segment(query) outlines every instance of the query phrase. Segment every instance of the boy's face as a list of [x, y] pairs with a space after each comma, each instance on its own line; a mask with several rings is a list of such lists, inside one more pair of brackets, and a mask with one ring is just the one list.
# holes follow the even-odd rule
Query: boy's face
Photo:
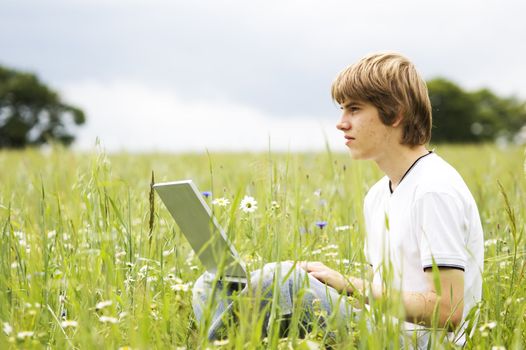
[[400, 128], [396, 128], [383, 124], [379, 116], [378, 109], [373, 105], [367, 102], [347, 100], [341, 104], [342, 114], [341, 118], [336, 127], [344, 133], [345, 141], [346, 146], [349, 148], [352, 158], [357, 159], [368, 159], [378, 161], [385, 157], [394, 146], [399, 145], [400, 135]]

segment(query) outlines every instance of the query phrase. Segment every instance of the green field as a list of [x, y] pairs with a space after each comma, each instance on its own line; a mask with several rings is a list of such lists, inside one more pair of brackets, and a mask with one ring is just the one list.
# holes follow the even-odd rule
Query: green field
[[[396, 299], [380, 301], [358, 320], [349, 323], [350, 331], [328, 325], [335, 338], [327, 337], [327, 332], [316, 328], [303, 340], [293, 331], [287, 339], [279, 339], [273, 330], [262, 342], [257, 325], [262, 316], [240, 308], [240, 325], [229, 328], [228, 342], [208, 343], [196, 323], [190, 303], [192, 283], [204, 270], [158, 198], [154, 199], [153, 228], [150, 222], [150, 183], [153, 170], [156, 182], [192, 178], [201, 190], [213, 192], [207, 201], [223, 197], [231, 201], [227, 207], [213, 206], [217, 216], [252, 271], [268, 262], [282, 260], [319, 260], [346, 273], [363, 274], [363, 243], [362, 201], [367, 189], [382, 175], [373, 163], [352, 161], [345, 153], [295, 154], [278, 153], [242, 154], [133, 154], [75, 153], [59, 148], [48, 151], [0, 152], [0, 316], [0, 349], [19, 348], [137, 349], [172, 348], [303, 348], [328, 342], [336, 349], [359, 348], [370, 349], [397, 348], [398, 326], [390, 318], [377, 315], [400, 316], [401, 311]], [[470, 188], [478, 204], [485, 233], [485, 273], [480, 318], [466, 346], [481, 349], [520, 349], [526, 347], [525, 225], [526, 213], [525, 148], [499, 149], [491, 145], [477, 146], [438, 146], [436, 152], [458, 169]], [[259, 208], [251, 214], [239, 210], [239, 202], [246, 195], [254, 196]], [[441, 331], [437, 331], [435, 348], [440, 348]], [[371, 328], [365, 328], [367, 319], [374, 320]], [[317, 221], [327, 221], [327, 226], [319, 228]]]

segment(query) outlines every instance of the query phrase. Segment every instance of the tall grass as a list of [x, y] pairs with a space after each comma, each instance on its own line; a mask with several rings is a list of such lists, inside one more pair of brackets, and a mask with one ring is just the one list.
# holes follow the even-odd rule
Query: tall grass
[[[364, 275], [362, 201], [368, 188], [382, 175], [372, 163], [351, 161], [346, 154], [333, 153], [311, 154], [155, 154], [143, 155], [123, 154], [107, 155], [102, 152], [83, 154], [55, 148], [45, 154], [36, 150], [0, 153], [0, 319], [3, 329], [0, 333], [0, 348], [177, 348], [276, 348], [312, 346], [292, 331], [287, 339], [279, 339], [277, 329], [272, 329], [266, 340], [262, 341], [257, 326], [262, 314], [250, 311], [250, 302], [240, 300], [239, 325], [227, 328], [229, 342], [210, 344], [194, 320], [189, 289], [203, 269], [176, 225], [156, 197], [152, 223], [150, 219], [150, 183], [153, 170], [156, 182], [192, 178], [202, 191], [212, 191], [212, 196], [206, 199], [252, 271], [268, 262], [284, 260], [318, 260], [345, 273]], [[483, 294], [479, 319], [467, 347], [490, 349], [496, 345], [518, 350], [526, 345], [526, 325], [525, 251], [526, 179], [524, 171], [524, 151], [518, 147], [500, 150], [490, 145], [478, 146], [439, 146], [436, 151], [458, 169], [472, 191], [478, 204], [485, 232], [486, 248]], [[394, 299], [379, 302], [344, 328], [329, 322], [329, 329], [314, 328], [307, 338], [321, 345], [329, 341], [328, 332], [338, 335], [331, 340], [333, 348], [396, 348], [401, 327], [388, 316], [400, 316], [400, 304]], [[252, 195], [258, 202], [258, 210], [252, 214], [239, 211], [239, 202], [244, 195]], [[211, 200], [221, 197], [229, 199], [230, 205], [222, 207], [212, 205]], [[438, 332], [434, 348], [441, 348]], [[316, 223], [326, 221], [326, 227]]]

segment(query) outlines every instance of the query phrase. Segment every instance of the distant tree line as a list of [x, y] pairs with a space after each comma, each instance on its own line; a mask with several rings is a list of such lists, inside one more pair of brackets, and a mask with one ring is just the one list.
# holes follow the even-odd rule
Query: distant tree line
[[500, 97], [490, 90], [486, 88], [474, 91], [466, 91], [451, 81], [443, 78], [437, 78], [427, 82], [433, 113], [432, 142], [452, 142], [457, 143], [491, 141], [499, 137], [511, 142], [522, 128], [526, 126], [526, 102], [515, 97]]
[[85, 123], [85, 114], [81, 109], [63, 102], [58, 93], [41, 82], [35, 74], [23, 72], [0, 66], [0, 148], [22, 148], [28, 146], [38, 146], [51, 141], [58, 142], [69, 146], [74, 140], [74, 136], [70, 130], [72, 125], [79, 125]]
[[[28, 146], [37, 146], [52, 141], [70, 145], [75, 138], [70, 129], [74, 125], [82, 125], [85, 121], [85, 114], [81, 109], [63, 102], [58, 93], [40, 81], [37, 75], [0, 66], [0, 148], [22, 148]], [[511, 141], [521, 129], [526, 130], [526, 102], [515, 97], [500, 97], [487, 88], [474, 91], [467, 91], [451, 81], [444, 78], [436, 78], [428, 82], [429, 93], [433, 108], [433, 120], [432, 141], [459, 143], [492, 141], [499, 137]]]

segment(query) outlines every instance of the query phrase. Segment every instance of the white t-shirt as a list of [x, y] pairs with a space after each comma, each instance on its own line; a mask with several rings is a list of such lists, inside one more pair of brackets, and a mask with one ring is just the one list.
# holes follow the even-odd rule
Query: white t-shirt
[[[428, 290], [429, 284], [424, 272], [425, 268], [432, 267], [433, 261], [439, 267], [452, 267], [464, 270], [464, 301], [463, 320], [471, 309], [481, 298], [484, 245], [482, 228], [477, 207], [473, 197], [463, 180], [456, 170], [435, 153], [429, 153], [414, 163], [392, 194], [390, 188], [389, 179], [385, 176], [371, 188], [365, 197], [364, 210], [367, 235], [365, 249], [366, 258], [375, 271], [373, 283], [381, 284], [387, 266], [393, 276], [389, 282], [392, 288], [404, 291], [424, 292]], [[411, 323], [405, 323], [407, 329], [421, 328]]]

